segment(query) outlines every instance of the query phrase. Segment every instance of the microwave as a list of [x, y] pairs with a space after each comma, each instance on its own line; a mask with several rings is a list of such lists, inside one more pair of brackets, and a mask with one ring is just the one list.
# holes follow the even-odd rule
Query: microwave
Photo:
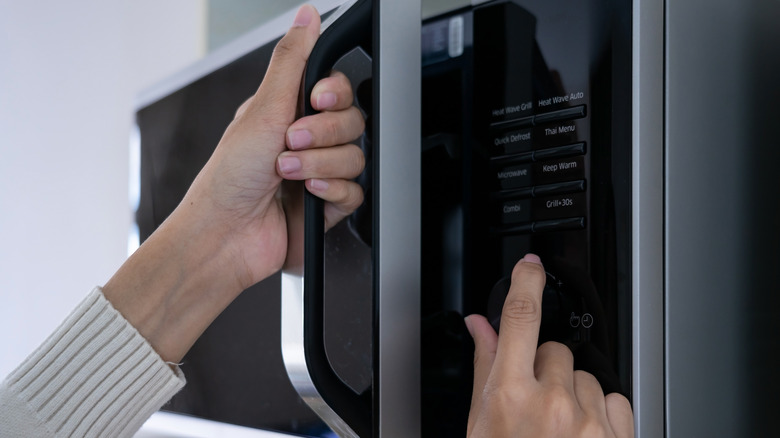
[[[358, 141], [367, 158], [367, 169], [358, 179], [366, 195], [364, 204], [350, 217], [324, 234], [317, 200], [304, 198], [307, 222], [295, 231], [304, 258], [288, 262], [282, 272], [246, 290], [206, 331], [182, 361], [188, 385], [163, 408], [166, 412], [265, 432], [297, 436], [463, 436], [471, 397], [473, 344], [462, 320], [469, 313], [485, 314], [497, 330], [512, 265], [527, 252], [539, 253], [547, 271], [540, 342], [553, 339], [571, 347], [577, 368], [593, 373], [607, 392], [621, 392], [633, 402], [637, 436], [689, 435], [694, 431], [724, 432], [749, 422], [754, 431], [763, 430], [756, 414], [773, 405], [754, 402], [734, 416], [711, 416], [711, 412], [733, 412], [726, 389], [755, 393], [741, 382], [737, 355], [766, 335], [746, 329], [751, 319], [744, 306], [773, 299], [749, 299], [733, 310], [743, 295], [733, 286], [746, 279], [772, 285], [773, 234], [756, 251], [762, 275], [724, 263], [716, 251], [739, 250], [738, 235], [725, 236], [718, 227], [722, 220], [740, 230], [778, 218], [777, 207], [760, 216], [713, 216], [714, 203], [696, 206], [700, 199], [740, 201], [747, 190], [724, 191], [692, 179], [692, 175], [713, 176], [712, 162], [725, 165], [754, 156], [777, 157], [776, 149], [742, 147], [743, 155], [715, 144], [714, 119], [725, 133], [745, 132], [746, 118], [721, 118], [714, 105], [683, 111], [706, 83], [725, 93], [751, 70], [712, 74], [716, 55], [699, 59], [685, 48], [688, 37], [723, 39], [703, 18], [728, 17], [733, 11], [720, 3], [710, 9], [645, 0], [347, 1], [319, 1], [324, 28], [303, 80], [304, 90], [333, 67], [346, 73], [354, 86], [357, 104], [366, 116], [366, 133]], [[140, 96], [136, 109], [141, 155], [141, 195], [135, 219], [143, 241], [176, 206], [215, 147], [238, 106], [256, 89], [289, 19], [267, 24]], [[762, 35], [751, 43], [768, 40], [773, 28], [758, 13], [740, 12], [744, 19], [734, 26]], [[767, 164], [762, 172], [733, 171], [736, 181], [756, 181], [772, 173]], [[766, 362], [751, 361], [755, 369], [771, 370], [779, 354], [763, 352]], [[751, 102], [760, 118], [777, 112], [764, 103]], [[778, 380], [769, 378], [762, 400], [769, 400]], [[725, 326], [745, 329], [712, 336]], [[713, 394], [695, 403], [692, 394]], [[761, 83], [771, 83], [770, 67]]]

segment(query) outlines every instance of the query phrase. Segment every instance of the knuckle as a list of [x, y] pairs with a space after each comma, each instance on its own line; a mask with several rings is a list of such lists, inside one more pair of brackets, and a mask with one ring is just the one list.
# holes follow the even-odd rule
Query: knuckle
[[579, 383], [588, 387], [595, 388], [600, 388], [600, 384], [594, 375], [590, 373], [583, 370], [574, 370], [574, 376], [575, 382], [579, 382]]
[[325, 92], [327, 91], [331, 91], [333, 87], [333, 81], [331, 77], [326, 77], [317, 81], [312, 91], [312, 94]]
[[349, 80], [345, 74], [339, 70], [335, 69], [332, 69], [330, 73], [330, 77], [335, 79], [341, 84], [345, 84], [349, 85]]
[[286, 57], [295, 52], [296, 45], [294, 41], [292, 41], [288, 34], [278, 42], [274, 49], [272, 57]]
[[597, 420], [589, 416], [583, 419], [580, 423], [577, 428], [579, 432], [577, 436], [584, 438], [595, 438], [608, 437], [607, 432], [603, 424]]
[[353, 150], [352, 157], [352, 168], [356, 176], [364, 170], [365, 166], [365, 157], [363, 152], [358, 146], [352, 145]]
[[503, 308], [502, 315], [502, 324], [507, 323], [517, 325], [524, 325], [538, 322], [540, 317], [539, 312], [539, 305], [533, 297], [523, 294], [508, 296]]
[[605, 396], [605, 401], [608, 411], [612, 411], [625, 412], [631, 413], [632, 409], [631, 404], [627, 398], [621, 394], [617, 393], [611, 393]]
[[537, 350], [539, 354], [559, 358], [559, 360], [564, 359], [570, 362], [573, 361], [573, 354], [569, 348], [563, 344], [553, 341], [549, 341], [542, 344]]
[[354, 105], [349, 108], [351, 120], [351, 122], [355, 124], [359, 129], [361, 133], [365, 128], [365, 122], [362, 111], [356, 106]]
[[300, 39], [288, 34], [281, 39], [274, 48], [269, 67], [269, 73], [273, 67], [273, 69], [280, 69], [284, 64], [283, 70], [279, 70], [279, 74], [284, 74], [285, 70], [289, 71], [291, 67], [288, 63], [293, 62], [303, 64], [307, 61], [307, 55], [301, 50], [302, 46]]
[[341, 125], [337, 118], [329, 118], [325, 124], [325, 133], [329, 143], [333, 143], [338, 142], [339, 137], [340, 139]]
[[359, 185], [355, 184], [350, 184], [346, 192], [345, 198], [342, 202], [345, 209], [351, 212], [355, 210], [362, 205], [364, 198], [363, 193]]
[[504, 409], [521, 405], [524, 401], [522, 394], [513, 387], [513, 385], [501, 384], [503, 385], [491, 386], [486, 386], [484, 392], [485, 398], [492, 409]]
[[253, 97], [250, 97], [241, 104], [236, 110], [234, 114], [234, 120], [239, 118], [247, 109], [247, 108], [253, 104]]
[[334, 85], [334, 89], [338, 90], [340, 93], [345, 94], [347, 93], [351, 94], [352, 90], [351, 84], [347, 76], [343, 73], [337, 70], [332, 70], [329, 79], [331, 79]]
[[543, 402], [547, 413], [547, 419], [555, 424], [563, 424], [570, 423], [577, 413], [577, 404], [567, 389], [562, 386], [552, 386], [546, 391]]
[[365, 130], [365, 120], [361, 111], [357, 107], [353, 106], [350, 109], [350, 121], [351, 125], [355, 130], [355, 137], [359, 137]]

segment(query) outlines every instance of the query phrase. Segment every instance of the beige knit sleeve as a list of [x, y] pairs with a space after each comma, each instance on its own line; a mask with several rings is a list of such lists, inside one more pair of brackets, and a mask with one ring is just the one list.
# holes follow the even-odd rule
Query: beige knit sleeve
[[148, 418], [184, 386], [185, 380], [180, 370], [165, 363], [149, 344], [104, 297], [100, 288], [96, 288], [88, 296], [68, 317], [52, 335], [0, 384], [0, 437], [83, 437], [94, 436], [131, 437]]

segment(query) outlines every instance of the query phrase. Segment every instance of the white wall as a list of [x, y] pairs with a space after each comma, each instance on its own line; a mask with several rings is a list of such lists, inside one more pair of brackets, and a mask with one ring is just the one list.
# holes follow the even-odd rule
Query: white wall
[[0, 380], [25, 358], [94, 286], [103, 284], [127, 256], [127, 235], [132, 218], [128, 200], [128, 140], [133, 119], [133, 99], [137, 92], [198, 59], [205, 50], [205, 0], [125, 0], [36, 1], [0, 0]]

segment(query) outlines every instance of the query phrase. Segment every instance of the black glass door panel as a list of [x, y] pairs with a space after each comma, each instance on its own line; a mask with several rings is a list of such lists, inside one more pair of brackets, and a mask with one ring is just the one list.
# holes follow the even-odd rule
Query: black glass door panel
[[423, 198], [422, 231], [423, 410], [424, 436], [455, 436], [464, 432], [470, 401], [473, 345], [461, 318], [472, 313], [484, 314], [497, 328], [513, 265], [528, 252], [540, 255], [547, 271], [540, 342], [551, 340], [562, 342], [574, 351], [575, 367], [593, 373], [607, 392], [618, 391], [630, 396], [630, 235], [628, 227], [630, 216], [630, 113], [616, 111], [630, 104], [630, 54], [619, 40], [630, 36], [620, 20], [629, 20], [628, 10], [611, 1], [550, 1], [519, 0], [490, 2], [430, 19], [423, 25]]

